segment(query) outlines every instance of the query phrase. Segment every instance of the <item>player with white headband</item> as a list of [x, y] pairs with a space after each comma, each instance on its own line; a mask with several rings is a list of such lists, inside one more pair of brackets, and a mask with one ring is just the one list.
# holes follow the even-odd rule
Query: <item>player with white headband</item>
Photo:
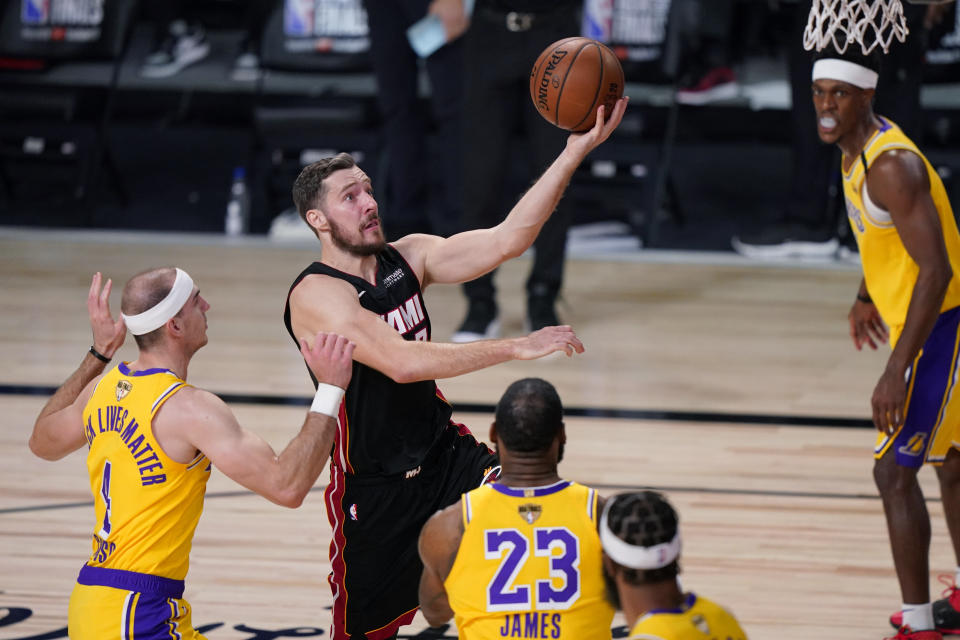
[[[124, 286], [121, 318], [114, 320], [108, 304], [112, 283], [94, 275], [87, 301], [94, 342], [81, 364], [41, 410], [30, 439], [30, 449], [39, 457], [54, 461], [86, 445], [86, 459], [96, 514], [92, 555], [81, 569], [69, 603], [69, 636], [75, 640], [127, 637], [170, 637], [172, 633], [185, 640], [203, 638], [191, 624], [191, 610], [183, 595], [193, 535], [203, 508], [205, 487], [213, 466], [242, 485], [283, 506], [298, 507], [315, 482], [331, 453], [342, 394], [352, 375], [353, 344], [339, 335], [320, 333], [310, 342], [300, 339], [301, 353], [320, 383], [317, 395], [298, 433], [279, 455], [259, 436], [242, 428], [226, 404], [213, 394], [187, 384], [187, 369], [195, 352], [207, 343], [207, 303], [185, 270], [161, 267], [136, 275]], [[140, 348], [136, 359], [104, 370], [124, 340], [128, 327]]]
[[651, 640], [670, 640], [694, 638], [723, 638], [731, 640], [746, 640], [746, 635], [733, 615], [723, 607], [691, 592], [683, 593], [678, 579], [681, 539], [676, 511], [660, 493], [652, 490], [618, 494], [607, 499], [600, 521], [600, 534], [604, 555], [603, 564], [609, 595], [624, 613], [632, 638]]
[[169, 320], [178, 314], [193, 292], [194, 284], [192, 278], [180, 268], [175, 268], [176, 275], [172, 286], [168, 294], [159, 302], [142, 312], [134, 315], [121, 314], [125, 324], [132, 334], [136, 336], [147, 334], [161, 327]]
[[960, 235], [944, 185], [934, 167], [894, 122], [872, 110], [877, 64], [850, 48], [843, 56], [826, 49], [813, 66], [812, 91], [819, 138], [842, 149], [842, 175], [848, 218], [859, 247], [863, 277], [848, 316], [850, 335], [857, 350], [866, 345], [873, 349], [888, 339], [893, 350], [870, 398], [877, 435], [873, 473], [883, 504], [903, 605], [890, 621], [899, 630], [892, 640], [940, 640], [942, 632], [960, 632], [960, 591], [953, 584], [943, 600], [930, 604], [928, 555], [931, 536], [929, 517], [916, 473], [925, 462], [937, 467], [943, 505], [960, 571], [960, 451], [960, 396], [954, 389], [957, 377], [960, 330]]

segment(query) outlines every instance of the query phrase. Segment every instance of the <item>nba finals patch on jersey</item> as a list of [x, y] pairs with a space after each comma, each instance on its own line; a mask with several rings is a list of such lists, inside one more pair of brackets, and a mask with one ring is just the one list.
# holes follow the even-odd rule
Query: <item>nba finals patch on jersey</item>
[[537, 504], [523, 504], [518, 507], [518, 514], [529, 524], [533, 524], [540, 516], [543, 508]]

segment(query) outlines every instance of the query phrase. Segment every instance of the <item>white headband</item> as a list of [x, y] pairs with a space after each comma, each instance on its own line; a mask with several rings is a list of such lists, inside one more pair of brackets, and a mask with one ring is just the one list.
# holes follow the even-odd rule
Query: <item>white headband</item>
[[190, 276], [183, 270], [176, 268], [176, 277], [173, 285], [166, 297], [153, 307], [139, 314], [131, 316], [121, 314], [127, 327], [133, 335], [141, 335], [152, 332], [162, 326], [180, 311], [191, 295], [194, 285]]
[[610, 558], [618, 564], [633, 569], [639, 569], [650, 570], [665, 567], [678, 558], [681, 548], [681, 540], [679, 530], [671, 541], [647, 547], [637, 546], [627, 543], [614, 534], [608, 524], [608, 514], [613, 498], [606, 502], [601, 518], [600, 529], [600, 537], [603, 549]]
[[862, 89], [875, 89], [878, 82], [878, 73], [866, 67], [846, 60], [830, 58], [816, 60], [813, 66], [812, 80], [829, 79], [846, 82]]

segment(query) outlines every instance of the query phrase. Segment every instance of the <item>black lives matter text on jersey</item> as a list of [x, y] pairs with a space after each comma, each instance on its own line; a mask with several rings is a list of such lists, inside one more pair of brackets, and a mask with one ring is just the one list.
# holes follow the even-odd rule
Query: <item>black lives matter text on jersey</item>
[[144, 442], [145, 438], [142, 433], [137, 433], [140, 426], [135, 417], [130, 417], [128, 422], [129, 411], [123, 407], [116, 405], [109, 405], [104, 407], [99, 407], [96, 412], [97, 424], [95, 429], [92, 414], [88, 419], [85, 429], [85, 434], [88, 444], [92, 444], [96, 436], [107, 433], [117, 433], [126, 446], [130, 451], [141, 477], [141, 486], [165, 483], [166, 479], [163, 465], [150, 443]]

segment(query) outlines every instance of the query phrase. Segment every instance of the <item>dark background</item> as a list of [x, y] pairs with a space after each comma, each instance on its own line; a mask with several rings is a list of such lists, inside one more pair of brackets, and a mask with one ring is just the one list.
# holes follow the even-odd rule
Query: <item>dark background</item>
[[[289, 188], [309, 153], [354, 152], [376, 184], [381, 152], [373, 78], [353, 59], [337, 70], [336, 59], [324, 58], [325, 71], [270, 67], [259, 82], [234, 82], [228, 76], [242, 32], [242, 1], [198, 0], [190, 4], [190, 14], [205, 24], [213, 50], [208, 58], [169, 79], [141, 79], [136, 71], [150, 47], [152, 19], [147, 7], [132, 5], [128, 29], [111, 46], [118, 54], [55, 57], [0, 54], [0, 225], [171, 230], [223, 233], [225, 207], [234, 167], [246, 167], [252, 198], [251, 233], [266, 234], [274, 217], [290, 206]], [[677, 112], [677, 135], [662, 203], [654, 207], [653, 194], [670, 104], [661, 99], [667, 81], [646, 70], [627, 68], [631, 106], [622, 127], [580, 170], [567, 196], [578, 202], [576, 224], [608, 220], [624, 221], [650, 247], [729, 250], [729, 236], [774, 220], [782, 204], [792, 171], [788, 106], [755, 110], [743, 101], [697, 107], [680, 106]], [[785, 47], [791, 45], [788, 22], [767, 1], [738, 4], [738, 21], [743, 31], [734, 51], [738, 73], [749, 82], [779, 82], [787, 92]], [[952, 177], [960, 168], [960, 83], [960, 77], [947, 68], [927, 69], [932, 91], [924, 90], [925, 122], [922, 146], [957, 198], [960, 181]], [[530, 181], [519, 160], [511, 173], [513, 190]], [[592, 160], [611, 161], [617, 170], [595, 175]], [[21, 0], [6, 0], [6, 15], [20, 5]], [[516, 157], [523, 153], [522, 139], [518, 139]], [[390, 211], [382, 211], [388, 231]], [[651, 215], [658, 223], [651, 234]], [[505, 194], [504, 212], [512, 199]]]

